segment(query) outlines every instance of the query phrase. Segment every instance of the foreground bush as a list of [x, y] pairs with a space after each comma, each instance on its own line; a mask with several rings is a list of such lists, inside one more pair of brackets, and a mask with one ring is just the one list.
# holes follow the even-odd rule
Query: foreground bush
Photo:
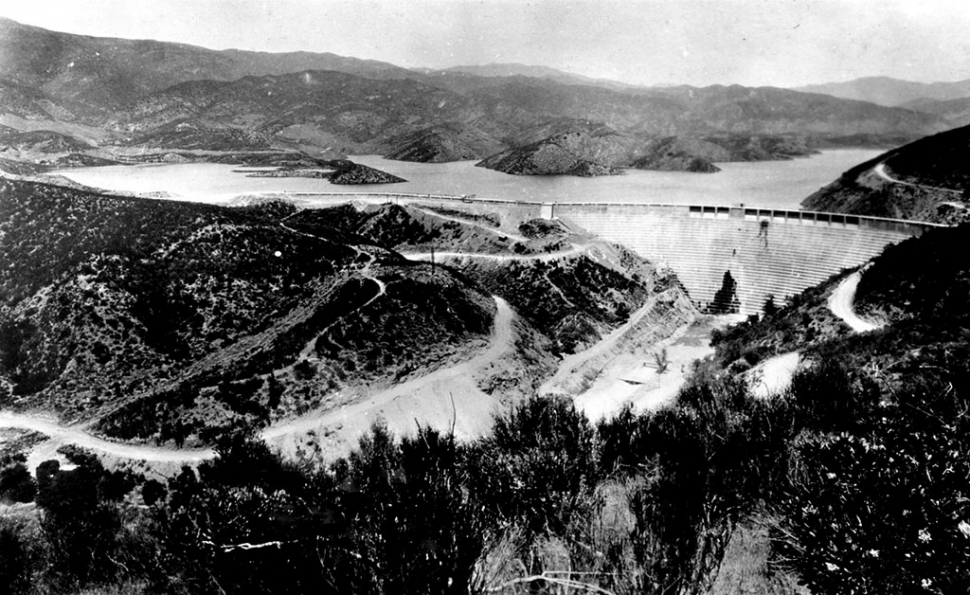
[[814, 592], [838, 594], [862, 593], [949, 594], [970, 593], [970, 500], [966, 499], [970, 475], [966, 428], [934, 418], [891, 411], [865, 435], [842, 434], [819, 437], [801, 447], [801, 471], [780, 508], [784, 516], [779, 527], [779, 554], [786, 563], [795, 568]]

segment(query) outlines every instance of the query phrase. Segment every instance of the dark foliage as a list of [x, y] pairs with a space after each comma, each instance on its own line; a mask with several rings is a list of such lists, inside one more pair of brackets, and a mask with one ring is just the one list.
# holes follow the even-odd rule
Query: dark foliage
[[38, 488], [28, 469], [22, 462], [17, 462], [0, 469], [0, 500], [7, 500], [15, 502], [32, 502]]
[[31, 546], [24, 534], [25, 530], [22, 523], [13, 522], [7, 519], [0, 519], [0, 593], [12, 595], [25, 595], [29, 592], [31, 585], [31, 573], [34, 560], [30, 550]]

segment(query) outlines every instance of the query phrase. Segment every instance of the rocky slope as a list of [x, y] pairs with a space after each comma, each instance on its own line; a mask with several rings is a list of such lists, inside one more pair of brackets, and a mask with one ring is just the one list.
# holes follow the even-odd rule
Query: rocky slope
[[970, 147], [970, 127], [962, 127], [924, 138], [883, 154], [844, 173], [839, 179], [806, 198], [802, 203], [805, 209], [938, 222], [954, 222], [968, 219], [967, 204], [964, 190], [970, 182], [965, 166]]

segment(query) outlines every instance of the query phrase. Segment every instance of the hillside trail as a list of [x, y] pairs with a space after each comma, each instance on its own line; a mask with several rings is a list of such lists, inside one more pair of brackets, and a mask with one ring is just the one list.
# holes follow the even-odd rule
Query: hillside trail
[[832, 313], [851, 327], [853, 331], [860, 333], [867, 332], [881, 328], [883, 324], [877, 324], [859, 317], [853, 309], [857, 287], [861, 279], [864, 269], [845, 277], [833, 291], [828, 300], [828, 307]]
[[[368, 260], [358, 272], [362, 277], [376, 283], [379, 292], [348, 314], [363, 310], [385, 295], [387, 287], [385, 282], [373, 274], [372, 267], [376, 261], [376, 256], [357, 245], [348, 244], [356, 253], [354, 263], [362, 256], [366, 256]], [[338, 318], [318, 332], [301, 350], [298, 357], [294, 363], [274, 371], [273, 375], [284, 373], [291, 373], [295, 365], [301, 361], [305, 360], [318, 363], [321, 359], [315, 355], [316, 340], [341, 320]], [[323, 241], [319, 236], [298, 230], [286, 225], [285, 221], [300, 212], [298, 211], [280, 220], [280, 226], [287, 230], [300, 235]]]
[[[802, 359], [798, 350], [776, 355], [760, 363], [745, 374], [753, 395], [757, 397], [765, 398], [781, 392], [789, 386], [792, 378], [802, 364]], [[865, 268], [848, 276], [839, 283], [829, 296], [827, 306], [834, 315], [843, 321], [856, 333], [870, 332], [884, 326], [861, 318], [855, 313], [853, 305], [858, 284]]]
[[[902, 185], [952, 193], [961, 195], [963, 191], [954, 189], [927, 185], [904, 181], [893, 177], [885, 170], [886, 166], [885, 161], [876, 165], [873, 170], [878, 176], [889, 182]], [[960, 206], [965, 206], [961, 204]]]

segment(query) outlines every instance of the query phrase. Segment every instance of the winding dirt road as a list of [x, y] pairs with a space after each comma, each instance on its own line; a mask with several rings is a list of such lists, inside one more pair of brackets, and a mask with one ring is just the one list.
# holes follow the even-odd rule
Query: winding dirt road
[[[489, 347], [485, 351], [466, 361], [433, 372], [427, 375], [407, 381], [376, 393], [363, 400], [335, 409], [329, 410], [272, 426], [262, 432], [262, 437], [269, 442], [287, 435], [306, 433], [330, 426], [358, 427], [364, 419], [364, 431], [386, 406], [394, 401], [419, 393], [435, 385], [447, 384], [451, 381], [471, 379], [475, 372], [497, 360], [512, 346], [513, 336], [512, 324], [514, 313], [506, 300], [493, 296], [497, 309]], [[408, 419], [408, 425], [413, 421]]]
[[828, 299], [828, 306], [832, 313], [841, 319], [856, 332], [867, 332], [881, 328], [882, 325], [860, 318], [854, 311], [853, 305], [858, 284], [862, 275], [862, 271], [858, 271], [847, 277], [837, 286]]
[[954, 189], [919, 184], [905, 181], [892, 177], [886, 170], [886, 164], [883, 162], [875, 166], [873, 170], [878, 176], [889, 182], [902, 185], [914, 187], [947, 192], [957, 194], [962, 194], [962, 191]]

